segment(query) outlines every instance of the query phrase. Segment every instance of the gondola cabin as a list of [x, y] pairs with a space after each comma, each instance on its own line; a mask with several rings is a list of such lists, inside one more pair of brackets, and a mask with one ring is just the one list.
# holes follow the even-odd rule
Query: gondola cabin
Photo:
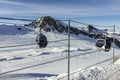
[[48, 44], [47, 37], [43, 34], [39, 34], [36, 39], [36, 41], [40, 48], [46, 48], [47, 44]]
[[95, 46], [98, 48], [96, 49], [105, 49], [106, 41], [105, 39], [97, 39]]
[[109, 51], [111, 47], [111, 41], [108, 39], [97, 39], [95, 46], [96, 46], [98, 50], [100, 50]]

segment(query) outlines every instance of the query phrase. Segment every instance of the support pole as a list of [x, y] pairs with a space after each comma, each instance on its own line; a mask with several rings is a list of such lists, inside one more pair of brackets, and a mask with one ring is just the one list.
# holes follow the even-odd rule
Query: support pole
[[70, 80], [70, 18], [68, 21], [68, 80]]
[[114, 66], [115, 56], [115, 44], [114, 46], [115, 38], [115, 24], [113, 27], [113, 64]]

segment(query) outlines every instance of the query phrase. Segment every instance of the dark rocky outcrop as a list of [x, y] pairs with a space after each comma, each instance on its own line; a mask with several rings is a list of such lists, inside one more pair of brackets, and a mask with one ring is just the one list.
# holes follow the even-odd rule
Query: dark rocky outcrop
[[[61, 33], [64, 31], [65, 27], [63, 24], [61, 24], [63, 23], [58, 20], [56, 20], [49, 16], [44, 16], [43, 18], [42, 16], [40, 20], [42, 20], [39, 26], [41, 28], [39, 29], [44, 29], [46, 31], [51, 31], [52, 29], [52, 31], [56, 30]], [[35, 20], [39, 22], [41, 21], [37, 20]]]
[[120, 49], [120, 41], [118, 39], [114, 39], [114, 41], [115, 45], [119, 47]]
[[[43, 30], [47, 32], [51, 31], [55, 31], [55, 30], [61, 33], [64, 32], [66, 32], [67, 34], [68, 30], [68, 25], [59, 20], [53, 18], [49, 16], [44, 16], [39, 19], [36, 19], [35, 22], [32, 23], [40, 23], [40, 25], [39, 26], [41, 30]], [[88, 31], [83, 30], [70, 26], [70, 34], [74, 34], [77, 35], [81, 34], [89, 36], [89, 35]], [[90, 29], [93, 30], [91, 29], [96, 29], [96, 28], [89, 26]]]
[[[65, 32], [68, 33], [68, 25], [59, 20], [53, 18], [49, 16], [44, 16], [42, 17], [37, 19], [33, 22], [28, 25], [30, 25], [36, 27], [40, 27], [40, 30], [43, 30], [47, 32], [53, 31], [57, 31], [61, 33]], [[96, 28], [91, 25], [88, 25], [87, 28], [87, 30], [83, 29], [79, 29], [75, 27], [71, 26], [70, 27], [70, 34], [80, 35], [79, 34], [85, 35], [89, 37], [97, 39], [98, 38], [102, 36], [102, 37], [105, 35], [101, 34], [105, 31], [104, 30], [100, 30]]]
[[[43, 30], [47, 32], [54, 31], [56, 30], [57, 31], [61, 33], [65, 32], [68, 33], [68, 25], [59, 20], [53, 18], [49, 16], [44, 16], [42, 17], [37, 19], [33, 22], [28, 25], [30, 25], [36, 27], [40, 27], [40, 30]], [[91, 25], [88, 25], [87, 28], [87, 30], [81, 29], [75, 28], [77, 27], [70, 26], [70, 34], [74, 35], [72, 34], [79, 35], [80, 34], [85, 35], [89, 37], [97, 39], [98, 38], [104, 35], [101, 35], [102, 33], [100, 30], [96, 28]], [[101, 33], [95, 33], [97, 32], [101, 32]]]
[[88, 25], [88, 31], [89, 33], [93, 31], [94, 30], [99, 30], [91, 25]]

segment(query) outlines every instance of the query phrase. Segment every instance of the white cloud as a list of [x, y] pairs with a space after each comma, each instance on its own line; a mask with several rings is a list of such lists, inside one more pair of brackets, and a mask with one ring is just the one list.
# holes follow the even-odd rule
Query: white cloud
[[[27, 3], [14, 2], [6, 0], [1, 0], [0, 3], [0, 4], [5, 3], [3, 4], [8, 4], [12, 6], [14, 7], [12, 8], [9, 9], [9, 7], [7, 8], [0, 8], [0, 12], [1, 10], [0, 14], [11, 15], [25, 15], [23, 16], [30, 15], [45, 15], [43, 14], [48, 15], [63, 16], [70, 16], [68, 17], [75, 16], [99, 16], [114, 15], [120, 15], [120, 10], [119, 5], [117, 0], [116, 2], [112, 0], [110, 1], [114, 2], [110, 4], [102, 7], [103, 6], [99, 7], [95, 7], [87, 6], [81, 5], [83, 6], [77, 5], [72, 6], [70, 5], [61, 5], [63, 4], [58, 5], [52, 4], [53, 5], [49, 4], [39, 4], [41, 3], [37, 4]], [[18, 6], [20, 7], [20, 9], [14, 8], [15, 7]]]
[[22, 5], [20, 6], [25, 5], [27, 4], [24, 3], [16, 2], [5, 0], [0, 0], [0, 3], [5, 4], [18, 5]]

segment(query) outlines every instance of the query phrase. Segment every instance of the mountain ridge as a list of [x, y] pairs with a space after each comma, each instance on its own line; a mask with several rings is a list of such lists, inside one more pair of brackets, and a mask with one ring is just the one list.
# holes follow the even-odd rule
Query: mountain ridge
[[[36, 25], [40, 28], [40, 32], [42, 30], [46, 32], [55, 31], [60, 32], [58, 33], [63, 33], [64, 32], [68, 33], [68, 25], [67, 24], [62, 22], [61, 20], [55, 19], [50, 16], [44, 16], [42, 17], [37, 19], [33, 22], [31, 22], [36, 24], [34, 25], [38, 24]], [[98, 29], [95, 27], [91, 25], [89, 25], [87, 26], [87, 30], [85, 29], [79, 29], [76, 27], [74, 27], [70, 25], [70, 33], [71, 35], [75, 34], [73, 35], [78, 35], [78, 37], [80, 33], [81, 34], [87, 36], [91, 38], [98, 39], [100, 38], [105, 39], [109, 39], [111, 42], [112, 43], [114, 38], [113, 37], [109, 37], [106, 35], [104, 34], [107, 34], [106, 30], [108, 29], [102, 30]], [[120, 42], [118, 41], [120, 40], [115, 39], [115, 42], [114, 42], [116, 46], [118, 46], [120, 49], [120, 45], [116, 43]]]

